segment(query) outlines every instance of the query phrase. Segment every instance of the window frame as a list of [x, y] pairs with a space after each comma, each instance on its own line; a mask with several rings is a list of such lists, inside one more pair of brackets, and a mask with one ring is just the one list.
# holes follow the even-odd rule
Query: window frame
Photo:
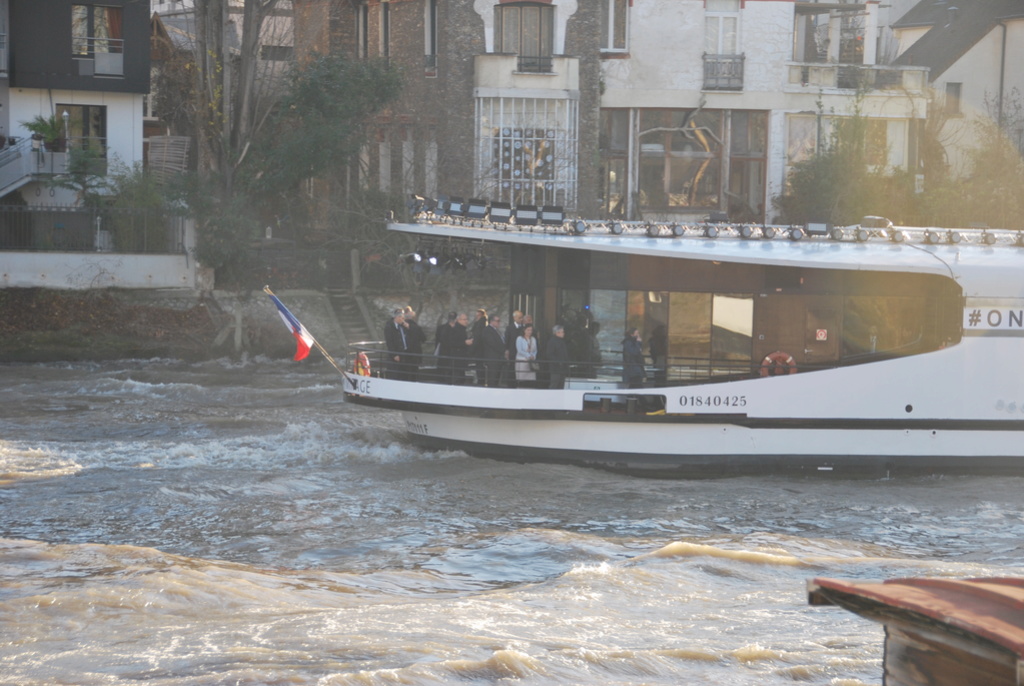
[[380, 55], [387, 60], [390, 58], [390, 45], [391, 29], [390, 2], [383, 0], [380, 4]]
[[[705, 9], [705, 53], [709, 55], [733, 56], [741, 54], [740, 21], [742, 5], [739, 0], [706, 0]], [[725, 10], [712, 7], [717, 2], [735, 2], [735, 9]], [[728, 46], [727, 36], [731, 33], [725, 29], [725, 22], [728, 18], [735, 21], [731, 31], [732, 37], [732, 45]], [[710, 49], [710, 37], [714, 26], [715, 42], [714, 50]], [[731, 46], [732, 52], [728, 51]]]
[[945, 97], [943, 105], [943, 111], [946, 116], [953, 117], [959, 117], [963, 115], [962, 104], [963, 82], [946, 82], [945, 87]]
[[93, 59], [97, 53], [105, 53], [120, 54], [124, 52], [123, 7], [94, 4], [77, 3], [71, 5], [71, 45], [72, 57], [80, 59]]
[[97, 142], [100, 156], [106, 158], [108, 143], [108, 126], [107, 107], [103, 105], [60, 103], [56, 103], [55, 112], [59, 113], [68, 112], [68, 135], [69, 141], [76, 141], [75, 147], [81, 149], [88, 149], [92, 147], [91, 141]]
[[356, 52], [357, 59], [366, 59], [369, 55], [369, 4], [364, 0], [355, 6]]
[[428, 76], [437, 76], [439, 35], [438, 34], [438, 0], [425, 0], [424, 7], [424, 68]]
[[[602, 0], [601, 18], [602, 22], [601, 51], [605, 53], [624, 53], [629, 51], [629, 22], [630, 16], [628, 0]], [[619, 38], [618, 34], [621, 27], [621, 45], [616, 44]]]
[[[519, 55], [517, 71], [547, 73], [552, 70], [552, 58], [554, 54], [554, 6], [535, 2], [518, 2], [495, 5], [494, 46], [497, 53]], [[535, 26], [528, 25], [532, 18], [535, 22]], [[528, 13], [536, 12], [536, 17], [531, 17]], [[506, 39], [513, 39], [511, 46]]]

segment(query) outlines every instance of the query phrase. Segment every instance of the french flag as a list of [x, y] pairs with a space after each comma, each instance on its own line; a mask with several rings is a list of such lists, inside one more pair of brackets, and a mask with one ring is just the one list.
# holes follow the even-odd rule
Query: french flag
[[292, 333], [296, 339], [297, 345], [297, 350], [293, 359], [296, 361], [303, 360], [309, 355], [311, 347], [315, 344], [315, 339], [275, 295], [268, 292], [268, 294], [278, 309], [280, 315], [285, 324]]

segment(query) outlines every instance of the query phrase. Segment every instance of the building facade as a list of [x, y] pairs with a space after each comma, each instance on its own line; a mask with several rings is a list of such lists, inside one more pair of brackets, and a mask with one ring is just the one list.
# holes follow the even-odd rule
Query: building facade
[[1024, 155], [1024, 6], [1019, 0], [968, 0], [954, 3], [936, 0], [922, 0], [894, 24], [894, 34], [899, 43], [897, 63], [926, 67], [929, 71], [929, 85], [942, 122], [939, 139], [944, 147], [949, 170], [956, 177], [970, 171], [970, 153], [978, 144], [978, 123], [996, 124]]
[[375, 123], [375, 141], [362, 158], [362, 182], [391, 190], [478, 198], [515, 204], [560, 205], [569, 213], [630, 219], [689, 220], [722, 215], [737, 221], [772, 221], [771, 199], [783, 191], [789, 168], [825, 144], [836, 119], [857, 114], [869, 118], [875, 166], [910, 169], [915, 157], [915, 126], [927, 115], [926, 72], [921, 67], [879, 65], [879, 50], [893, 43], [881, 24], [880, 3], [796, 2], [789, 0], [540, 0], [367, 0], [363, 2], [296, 2], [296, 46], [339, 49], [356, 58], [381, 55], [403, 66], [408, 82], [404, 98]]
[[575, 210], [597, 212], [597, 151], [600, 86], [600, 54], [596, 48], [601, 21], [598, 4], [577, 2], [509, 3], [487, 0], [449, 2], [445, 0], [377, 1], [364, 2], [295, 0], [297, 59], [308, 51], [339, 50], [352, 58], [383, 57], [401, 66], [407, 80], [403, 98], [374, 122], [373, 143], [364, 153], [358, 172], [363, 183], [394, 191], [483, 198], [521, 204], [560, 204]]
[[[150, 53], [148, 5], [130, 0], [105, 0], [100, 4], [87, 0], [0, 0], [0, 16], [3, 22], [3, 68], [0, 81], [0, 126], [7, 154], [0, 150], [0, 196], [19, 190], [27, 204], [73, 203], [74, 197], [61, 197], [61, 191], [48, 187], [45, 181], [54, 173], [64, 170], [67, 150], [77, 146], [94, 148], [104, 157], [130, 164], [143, 159], [143, 100], [149, 89], [149, 65]], [[30, 143], [31, 134], [24, 124], [38, 117], [56, 117], [63, 130], [60, 144]], [[31, 155], [20, 154], [27, 148]]]

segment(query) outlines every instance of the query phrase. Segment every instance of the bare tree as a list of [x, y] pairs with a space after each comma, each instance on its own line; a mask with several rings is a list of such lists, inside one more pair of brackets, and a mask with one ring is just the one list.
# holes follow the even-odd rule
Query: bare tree
[[268, 118], [280, 93], [280, 71], [275, 60], [261, 60], [264, 45], [278, 46], [289, 42], [290, 21], [278, 21], [291, 7], [285, 0], [195, 0], [195, 56], [198, 100], [197, 135], [201, 170], [209, 170], [221, 179], [223, 192], [229, 196], [233, 193], [235, 173], [246, 157], [255, 138]]

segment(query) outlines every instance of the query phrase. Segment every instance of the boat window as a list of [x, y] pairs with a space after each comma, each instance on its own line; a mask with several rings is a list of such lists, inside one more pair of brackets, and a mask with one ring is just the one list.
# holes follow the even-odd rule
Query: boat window
[[881, 296], [850, 296], [845, 299], [844, 311], [842, 354], [844, 358], [878, 354], [910, 354], [921, 351], [922, 347], [930, 345], [926, 339], [926, 322], [930, 317], [930, 298]]
[[683, 366], [697, 365], [703, 368], [711, 356], [711, 313], [712, 295], [707, 293], [671, 293], [668, 327], [668, 355]]
[[572, 375], [588, 378], [595, 375], [597, 366], [602, 361], [595, 337], [596, 332], [600, 330], [600, 325], [594, 322], [590, 309], [588, 291], [577, 289], [562, 289], [560, 293], [559, 308], [559, 321], [565, 328], [565, 340], [573, 366]]
[[[753, 295], [735, 295], [715, 294], [712, 301], [712, 357], [716, 362], [732, 362], [749, 363], [751, 358], [753, 327]], [[730, 373], [730, 369], [723, 372]]]
[[[627, 307], [627, 292], [619, 290], [595, 290], [591, 291], [590, 310], [594, 320], [598, 327], [595, 335], [597, 343], [601, 351], [620, 351], [626, 327]], [[615, 359], [614, 363], [619, 363], [621, 359]]]

